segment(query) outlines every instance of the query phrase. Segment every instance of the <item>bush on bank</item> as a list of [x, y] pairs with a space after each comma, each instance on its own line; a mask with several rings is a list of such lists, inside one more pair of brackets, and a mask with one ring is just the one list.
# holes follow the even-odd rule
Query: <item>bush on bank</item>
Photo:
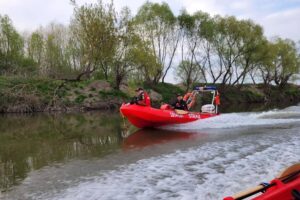
[[[128, 102], [134, 94], [136, 85], [122, 86], [120, 90], [115, 90], [109, 82], [96, 80], [91, 80], [76, 82], [71, 82], [60, 80], [55, 80], [39, 78], [0, 77], [0, 113], [7, 113], [39, 112], [52, 111], [72, 111], [106, 109], [118, 108], [123, 102]], [[217, 85], [221, 95], [221, 104], [256, 103], [300, 102], [300, 87], [291, 84], [283, 88], [276, 86], [265, 87], [264, 85], [249, 85], [239, 86], [225, 86]], [[168, 83], [160, 83], [154, 86], [144, 85], [144, 88], [149, 92], [153, 90], [157, 93], [162, 95], [162, 101], [152, 101], [154, 106], [158, 107], [162, 102], [169, 103], [174, 99], [177, 93], [185, 94], [181, 86]]]

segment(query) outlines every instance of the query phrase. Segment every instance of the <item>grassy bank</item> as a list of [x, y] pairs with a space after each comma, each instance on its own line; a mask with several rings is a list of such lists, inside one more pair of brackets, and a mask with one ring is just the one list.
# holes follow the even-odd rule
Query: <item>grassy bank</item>
[[300, 101], [300, 87], [296, 85], [289, 84], [285, 88], [281, 88], [277, 86], [270, 86], [266, 87], [263, 85], [259, 84], [257, 85], [244, 85], [240, 87], [238, 86], [232, 86], [220, 87], [220, 91], [222, 95], [222, 99], [224, 104], [235, 103], [273, 103], [271, 104], [278, 103], [296, 103]]
[[[136, 85], [122, 86], [120, 91], [114, 90], [109, 82], [97, 80], [74, 82], [36, 78], [34, 79], [10, 77], [0, 77], [0, 112], [5, 113], [11, 113], [55, 111], [63, 111], [61, 112], [72, 111], [97, 110], [118, 108], [122, 102], [129, 101], [130, 97], [134, 95], [134, 90], [137, 86]], [[289, 85], [285, 88], [281, 88], [273, 86], [269, 87], [265, 87], [262, 85], [245, 85], [240, 87], [234, 86], [217, 86], [221, 94], [221, 101], [223, 105], [235, 104], [264, 103], [280, 104], [285, 103], [295, 103], [300, 101], [300, 90], [299, 86], [293, 85]], [[176, 93], [184, 93], [184, 89], [180, 86], [166, 83], [160, 83], [155, 86], [150, 86], [144, 85], [145, 89], [149, 92], [153, 100], [153, 105], [157, 107], [163, 102], [170, 102]]]
[[117, 108], [121, 102], [125, 101], [130, 97], [122, 91], [113, 90], [109, 83], [104, 81], [92, 81], [68, 82], [60, 80], [38, 79], [12, 78], [0, 77], [0, 112], [4, 113], [8, 112], [32, 112], [55, 111], [89, 110], [96, 109], [106, 109]]

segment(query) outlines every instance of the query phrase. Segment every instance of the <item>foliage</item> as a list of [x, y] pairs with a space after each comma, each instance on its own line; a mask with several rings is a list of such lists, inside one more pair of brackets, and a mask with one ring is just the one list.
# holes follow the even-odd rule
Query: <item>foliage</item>
[[21, 36], [14, 27], [11, 20], [7, 15], [3, 16], [0, 15], [0, 74], [15, 73], [19, 70], [20, 67], [22, 67], [23, 52], [24, 42], [22, 37]]
[[[176, 98], [176, 94], [181, 93], [179, 94], [184, 94], [184, 91], [179, 87], [175, 85], [167, 83], [158, 83], [157, 85], [153, 87], [153, 90], [161, 94], [162, 94], [163, 100], [163, 102], [168, 103], [173, 99]], [[149, 86], [145, 86], [145, 88], [149, 88]]]
[[167, 3], [160, 4], [156, 3], [147, 2], [143, 5], [142, 5], [137, 14], [134, 21], [136, 26], [137, 26], [136, 30], [138, 34], [145, 44], [149, 45], [148, 47], [151, 52], [157, 59], [156, 63], [160, 65], [155, 67], [155, 72], [152, 78], [152, 82], [156, 84], [162, 79], [163, 83], [164, 79], [170, 68], [172, 64], [178, 44], [179, 38], [177, 22], [176, 18]]
[[85, 75], [89, 78], [94, 71], [98, 70], [102, 70], [106, 80], [108, 80], [109, 76], [110, 69], [109, 67], [114, 55], [115, 47], [118, 41], [115, 34], [115, 22], [116, 14], [112, 3], [105, 6], [101, 1], [96, 4], [87, 4], [80, 7], [76, 5], [74, 11], [74, 17], [72, 21], [70, 26], [71, 34], [71, 47], [72, 51], [76, 55], [74, 63], [79, 63], [78, 66], [80, 72], [77, 78], [79, 81], [81, 78], [81, 76]]
[[274, 68], [274, 82], [278, 85], [282, 86], [282, 87], [286, 85], [289, 79], [295, 74], [299, 73], [300, 58], [297, 52], [296, 46], [294, 42], [290, 40], [283, 40], [279, 38], [275, 41], [275, 45], [276, 51], [275, 58], [273, 62]]
[[265, 86], [278, 85], [283, 88], [292, 80], [297, 80], [300, 67], [299, 41], [297, 45], [292, 40], [280, 38], [269, 40], [264, 36], [263, 28], [259, 25], [250, 20], [239, 20], [233, 16], [212, 16], [200, 11], [190, 14], [184, 10], [176, 17], [167, 3], [157, 3], [147, 2], [142, 5], [136, 15], [132, 15], [129, 9], [125, 7], [116, 12], [113, 2], [106, 4], [100, 0], [96, 3], [79, 6], [73, 0], [74, 10], [70, 25], [65, 25], [53, 23], [34, 31], [26, 37], [17, 32], [9, 16], [0, 16], [0, 75], [30, 77], [39, 77], [47, 79], [75, 81], [92, 81], [98, 79], [104, 79], [112, 84], [115, 90], [120, 90], [121, 86], [130, 82], [143, 83], [157, 88], [160, 82], [164, 82], [171, 68], [175, 70], [174, 75], [185, 85], [188, 90], [193, 83], [199, 81], [217, 83], [224, 85], [235, 85], [239, 87], [252, 81], [254, 84], [263, 82]]
[[124, 80], [128, 75], [130, 71], [134, 70], [135, 65], [135, 57], [132, 56], [133, 52], [136, 51], [137, 45], [139, 42], [139, 38], [135, 35], [130, 10], [127, 8], [125, 8], [121, 11], [120, 16], [117, 20], [117, 25], [115, 36], [116, 34], [116, 40], [119, 41], [115, 48], [115, 52], [114, 56], [112, 60], [112, 74], [114, 78], [114, 88], [118, 90], [120, 89], [120, 85], [124, 82]]
[[201, 81], [201, 74], [198, 66], [194, 63], [192, 63], [189, 61], [183, 60], [178, 66], [176, 72], [176, 74], [179, 80], [183, 83], [186, 88], [186, 90], [187, 92], [190, 88], [191, 90], [192, 83]]
[[119, 90], [113, 90], [111, 91], [99, 91], [100, 96], [104, 98], [116, 98], [116, 97], [118, 98], [129, 99], [129, 96], [123, 92]]
[[84, 103], [83, 102], [87, 97], [83, 95], [80, 95], [76, 97], [75, 102], [78, 104]]
[[33, 32], [27, 41], [27, 47], [28, 57], [33, 60], [39, 65], [41, 65], [44, 51], [44, 40], [43, 36], [40, 32], [36, 31], [34, 32]]

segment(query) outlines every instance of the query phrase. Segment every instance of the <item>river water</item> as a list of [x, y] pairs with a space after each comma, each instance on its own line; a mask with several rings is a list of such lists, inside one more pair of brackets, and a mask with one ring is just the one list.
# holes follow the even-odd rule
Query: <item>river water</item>
[[101, 199], [107, 200], [116, 199], [187, 199], [212, 200], [219, 199], [244, 189], [272, 179], [283, 169], [292, 164], [300, 161], [300, 106], [290, 106], [290, 107], [265, 111], [233, 113], [226, 113], [214, 118], [182, 125], [166, 127], [162, 130], [137, 130], [132, 127], [125, 130], [123, 122], [118, 113], [98, 112], [93, 112], [81, 114], [65, 114], [49, 115], [45, 114], [25, 115], [8, 115], [0, 117], [0, 199], [71, 199], [88, 199], [92, 200]]

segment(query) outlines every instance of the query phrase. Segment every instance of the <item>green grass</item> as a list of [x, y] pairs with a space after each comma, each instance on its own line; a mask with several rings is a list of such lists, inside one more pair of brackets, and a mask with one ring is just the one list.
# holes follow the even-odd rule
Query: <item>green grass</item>
[[80, 95], [81, 93], [79, 90], [75, 89], [74, 92], [75, 94]]
[[78, 104], [84, 103], [83, 102], [87, 97], [83, 95], [80, 95], [76, 97], [75, 102]]
[[109, 98], [114, 97], [128, 99], [129, 97], [128, 95], [121, 91], [116, 90], [112, 90], [110, 91], [99, 91], [99, 95], [103, 98]]
[[[94, 88], [90, 88], [89, 86], [94, 80], [75, 82], [66, 82], [59, 80], [55, 80], [37, 77], [32, 78], [20, 77], [17, 76], [11, 77], [0, 76], [0, 111], [5, 112], [5, 110], [11, 106], [22, 104], [27, 104], [30, 108], [36, 104], [37, 108], [50, 106], [57, 101], [58, 105], [63, 105], [69, 107], [76, 106], [83, 103], [87, 99], [94, 101], [110, 100], [115, 99], [129, 100], [135, 93], [134, 91], [137, 87], [142, 86], [148, 91], [152, 89], [162, 95], [162, 101], [169, 104], [171, 100], [174, 99], [177, 93], [184, 94], [184, 91], [179, 86], [167, 83], [160, 83], [154, 86], [133, 83], [129, 83], [128, 93], [112, 89], [108, 91], [98, 91]], [[290, 101], [295, 101], [300, 100], [300, 90], [298, 86], [294, 85], [288, 85], [284, 88], [273, 86], [266, 87], [263, 85], [253, 85], [243, 85], [242, 87], [232, 86], [218, 87], [221, 94], [221, 103], [263, 103], [267, 99], [273, 102]], [[161, 102], [156, 101], [155, 105], [159, 106]], [[203, 84], [193, 84], [196, 85], [205, 85]], [[209, 101], [212, 98], [208, 97]]]
[[285, 91], [285, 95], [296, 96], [300, 96], [300, 89], [297, 87], [293, 85], [290, 85]]
[[167, 103], [171, 101], [174, 97], [175, 98], [177, 93], [185, 94], [184, 93], [184, 91], [182, 89], [175, 85], [167, 83], [160, 83], [155, 86], [151, 88], [146, 86], [145, 85], [145, 89], [152, 89], [157, 92], [161, 94], [162, 96], [162, 101]]

